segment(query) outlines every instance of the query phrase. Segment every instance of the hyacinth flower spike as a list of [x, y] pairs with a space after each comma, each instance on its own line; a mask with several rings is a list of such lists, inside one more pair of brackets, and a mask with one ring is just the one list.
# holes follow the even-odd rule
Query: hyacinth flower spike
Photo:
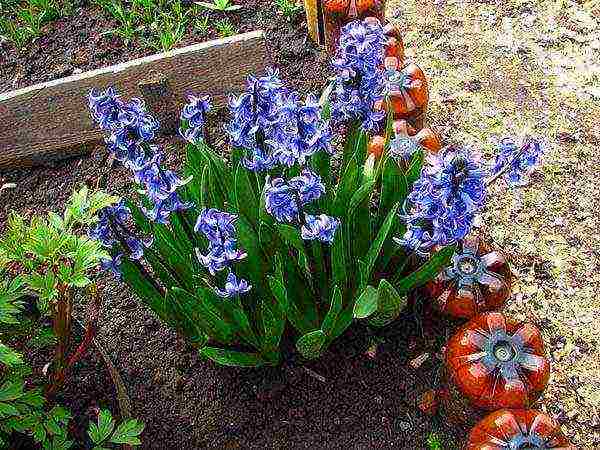
[[503, 306], [510, 294], [511, 280], [511, 271], [506, 260], [500, 251], [494, 250], [475, 236], [467, 236], [461, 243], [461, 248], [455, 253], [449, 266], [442, 270], [437, 277], [426, 285], [426, 289], [429, 295], [434, 301], [436, 307], [443, 312], [453, 317], [470, 319], [483, 312], [497, 309]]
[[553, 450], [578, 450], [569, 441], [560, 429], [560, 425], [553, 419], [543, 412], [532, 410], [510, 410], [504, 409], [493, 413], [483, 419], [471, 430], [465, 450], [517, 450], [530, 449]]
[[464, 395], [476, 406], [489, 410], [500, 408], [520, 408], [529, 407], [541, 394], [547, 385], [550, 372], [549, 362], [545, 354], [544, 345], [539, 330], [531, 323], [519, 323], [505, 319], [504, 315], [495, 312], [481, 314], [473, 319], [458, 331], [449, 341], [446, 354], [446, 361], [450, 376], [459, 390]]
[[333, 123], [360, 123], [363, 129], [371, 131], [378, 130], [385, 116], [385, 111], [375, 111], [374, 107], [375, 103], [383, 98], [384, 89], [383, 78], [383, 70], [384, 48], [387, 38], [379, 21], [354, 21], [343, 27], [339, 46], [333, 64], [336, 75], [330, 97], [331, 105], [331, 115]]
[[510, 186], [522, 186], [529, 183], [530, 177], [534, 170], [540, 165], [543, 154], [546, 148], [546, 144], [538, 140], [528, 136], [523, 139], [523, 142], [519, 147], [512, 138], [505, 138], [501, 140], [498, 146], [498, 154], [491, 170], [492, 175], [488, 181], [488, 185], [499, 179], [503, 177]]

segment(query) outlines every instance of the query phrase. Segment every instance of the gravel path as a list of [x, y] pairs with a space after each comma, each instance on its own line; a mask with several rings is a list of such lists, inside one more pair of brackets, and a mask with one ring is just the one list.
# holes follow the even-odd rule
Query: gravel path
[[599, 189], [597, 184], [600, 162], [597, 148], [600, 143], [599, 108], [600, 92], [600, 3], [592, 1], [583, 4], [567, 1], [540, 2], [517, 0], [489, 2], [390, 0], [390, 12], [405, 29], [405, 44], [409, 55], [413, 56], [431, 80], [431, 102], [428, 116], [446, 142], [471, 145], [490, 155], [493, 151], [492, 138], [528, 131], [545, 137], [550, 145], [543, 172], [526, 188], [514, 192], [501, 184], [495, 186], [485, 218], [486, 231], [510, 254], [519, 279], [506, 310], [513, 317], [531, 320], [541, 327], [553, 365], [551, 382], [539, 406], [562, 421], [566, 432], [581, 449], [600, 449], [600, 235], [598, 228]]

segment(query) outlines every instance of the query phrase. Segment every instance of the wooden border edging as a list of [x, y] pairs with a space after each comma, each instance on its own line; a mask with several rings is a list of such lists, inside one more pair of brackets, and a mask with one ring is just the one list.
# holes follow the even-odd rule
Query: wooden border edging
[[147, 104], [160, 119], [162, 114], [156, 100], [157, 95], [165, 95], [166, 114], [176, 114], [184, 101], [184, 93], [191, 92], [210, 95], [215, 106], [224, 106], [229, 94], [242, 91], [248, 75], [263, 72], [268, 61], [268, 53], [264, 33], [259, 30], [222, 39], [205, 42], [83, 73], [0, 94], [0, 170], [31, 166], [84, 153], [91, 150], [85, 145], [98, 142], [103, 138], [92, 121], [88, 111], [87, 94], [93, 88], [103, 89], [112, 85], [125, 97], [150, 95]]

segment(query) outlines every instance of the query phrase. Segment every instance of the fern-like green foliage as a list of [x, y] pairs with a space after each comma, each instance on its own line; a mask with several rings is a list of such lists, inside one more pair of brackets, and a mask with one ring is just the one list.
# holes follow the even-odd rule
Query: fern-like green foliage
[[39, 309], [44, 313], [48, 313], [48, 305], [59, 296], [58, 286], [63, 285], [72, 288], [82, 288], [90, 284], [89, 271], [98, 265], [99, 261], [105, 254], [98, 243], [79, 231], [94, 222], [97, 211], [114, 202], [118, 199], [99, 192], [91, 194], [85, 186], [72, 195], [62, 216], [51, 211], [46, 218], [36, 217], [27, 222], [17, 213], [12, 212], [8, 218], [6, 230], [0, 238], [0, 269], [8, 272], [19, 278], [19, 282], [30, 294], [37, 297]]
[[90, 423], [89, 427], [88, 434], [94, 445], [93, 450], [106, 450], [114, 447], [113, 444], [125, 444], [133, 446], [142, 445], [139, 437], [144, 428], [144, 424], [135, 419], [128, 419], [117, 425], [109, 410], [101, 410], [98, 416], [97, 423]]
[[[40, 449], [65, 450], [72, 447], [73, 442], [68, 436], [68, 424], [71, 418], [70, 412], [59, 405], [49, 405], [42, 393], [44, 381], [32, 378], [32, 369], [22, 355], [10, 347], [9, 343], [16, 341], [29, 348], [36, 349], [56, 344], [57, 337], [46, 323], [46, 317], [52, 317], [55, 309], [48, 306], [60, 296], [60, 286], [70, 289], [83, 288], [90, 284], [90, 272], [105, 254], [99, 245], [80, 232], [94, 222], [97, 211], [116, 201], [116, 198], [100, 193], [90, 194], [85, 187], [72, 195], [62, 216], [52, 212], [46, 218], [34, 217], [28, 222], [14, 212], [9, 216], [5, 232], [0, 238], [0, 448], [5, 448], [16, 434], [28, 435]], [[24, 313], [25, 298], [36, 298], [37, 312], [28, 315]], [[71, 329], [65, 329], [66, 336]]]

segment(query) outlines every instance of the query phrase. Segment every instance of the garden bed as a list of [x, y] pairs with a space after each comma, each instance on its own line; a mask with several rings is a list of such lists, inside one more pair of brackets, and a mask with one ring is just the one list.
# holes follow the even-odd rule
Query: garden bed
[[[205, 361], [152, 315], [122, 284], [108, 277], [105, 287], [99, 339], [107, 349], [123, 376], [131, 397], [134, 416], [147, 424], [142, 437], [144, 448], [174, 448], [189, 449], [202, 448], [329, 447], [377, 447], [424, 448], [429, 435], [436, 432], [449, 446], [462, 440], [468, 425], [454, 425], [424, 413], [419, 406], [424, 393], [439, 386], [442, 366], [439, 354], [443, 340], [435, 330], [447, 329], [448, 323], [438, 318], [421, 330], [415, 315], [407, 313], [402, 325], [372, 336], [365, 327], [352, 328], [320, 361], [307, 364], [298, 360], [288, 360], [279, 368], [252, 370], [227, 370]], [[9, 57], [0, 67], [3, 86], [13, 89], [71, 74], [77, 69], [84, 71], [150, 54], [153, 50], [123, 47], [116, 39], [100, 34], [116, 25], [104, 17], [99, 9], [84, 2], [76, 14], [48, 25], [42, 36], [20, 55], [9, 48]], [[265, 30], [273, 62], [289, 85], [303, 93], [315, 92], [322, 88], [330, 72], [328, 58], [306, 39], [306, 26], [300, 13], [291, 23], [281, 16], [276, 6], [249, 1], [243, 10], [228, 15], [238, 31]], [[61, 208], [72, 189], [82, 183], [94, 186], [104, 168], [104, 150], [99, 148], [89, 157], [75, 159], [46, 168], [3, 173], [4, 181], [16, 182], [17, 188], [3, 192], [2, 223], [11, 209], [30, 215]], [[111, 191], [126, 193], [129, 174], [116, 166], [111, 173]], [[182, 145], [178, 144], [168, 154], [168, 166], [180, 167]], [[218, 123], [222, 116], [219, 112], [213, 126], [209, 126], [208, 132], [211, 142], [223, 141]], [[181, 41], [180, 46], [219, 36], [210, 33], [205, 36], [191, 35]], [[427, 359], [415, 369], [408, 362], [427, 353]], [[77, 401], [76, 393], [66, 392], [67, 401]], [[218, 13], [208, 13], [209, 18], [217, 17]]]
[[[120, 38], [107, 32], [118, 27], [118, 23], [104, 10], [89, 0], [78, 0], [72, 14], [48, 23], [42, 28], [42, 35], [19, 51], [10, 42], [0, 45], [0, 54], [4, 55], [0, 60], [0, 92], [4, 92], [94, 69], [127, 61], [152, 54], [158, 51], [145, 45], [143, 31], [127, 47]], [[243, 2], [243, 9], [229, 13], [211, 12], [183, 7], [198, 20], [206, 18], [210, 28], [200, 33], [190, 22], [181, 41], [174, 47], [181, 47], [221, 37], [214, 25], [225, 18], [231, 23], [234, 32], [240, 33], [257, 30], [265, 30], [272, 53], [272, 62], [296, 88], [303, 92], [311, 92], [321, 88], [329, 72], [328, 62], [315, 45], [307, 40], [306, 25], [301, 11], [288, 18], [284, 17], [276, 5], [258, 0]]]
[[[306, 363], [298, 359], [287, 359], [282, 366], [268, 369], [243, 369], [223, 368], [204, 360], [169, 329], [155, 318], [124, 285], [109, 276], [104, 280], [99, 339], [123, 377], [132, 403], [132, 415], [146, 424], [142, 439], [144, 449], [261, 448], [426, 448], [426, 440], [431, 433], [437, 433], [450, 448], [462, 440], [469, 427], [479, 416], [475, 414], [467, 424], [453, 424], [441, 415], [433, 418], [419, 407], [424, 393], [441, 385], [443, 365], [439, 354], [445, 340], [458, 325], [432, 314], [423, 324], [410, 309], [399, 319], [398, 324], [373, 335], [363, 326], [352, 327], [319, 361]], [[0, 223], [4, 223], [7, 213], [13, 209], [27, 216], [62, 207], [73, 189], [83, 183], [94, 186], [103, 167], [103, 154], [99, 151], [90, 156], [61, 163], [52, 168], [12, 172], [3, 175], [17, 184], [17, 188], [3, 191], [3, 205], [0, 211]], [[116, 167], [111, 174], [111, 187], [114, 192], [126, 194], [129, 177], [126, 169]], [[80, 402], [76, 392], [68, 389], [65, 395], [67, 405]], [[169, 154], [169, 165], [175, 168], [182, 157], [175, 152]], [[410, 362], [425, 354], [427, 359], [415, 369]], [[77, 315], [82, 316], [85, 308], [77, 307]]]

